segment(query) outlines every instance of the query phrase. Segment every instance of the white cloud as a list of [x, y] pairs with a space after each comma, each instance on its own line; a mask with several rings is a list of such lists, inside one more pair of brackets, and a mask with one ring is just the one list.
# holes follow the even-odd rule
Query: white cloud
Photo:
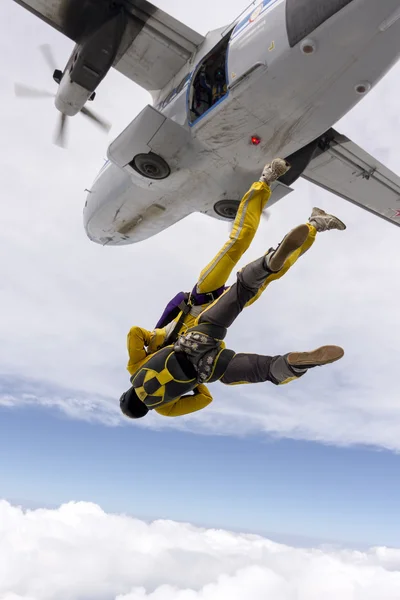
[[[164, 233], [139, 245], [123, 248], [103, 248], [86, 240], [82, 225], [83, 190], [90, 185], [105, 156], [107, 140], [79, 115], [70, 122], [70, 149], [65, 153], [51, 144], [57, 114], [50, 101], [22, 102], [13, 97], [14, 79], [44, 88], [55, 86], [35, 47], [43, 42], [53, 43], [57, 60], [64, 65], [72, 44], [12, 2], [1, 4], [0, 66], [2, 71], [0, 125], [2, 136], [0, 179], [2, 186], [2, 259], [0, 263], [0, 356], [1, 374], [0, 404], [11, 407], [29, 403], [56, 406], [75, 418], [96, 419], [113, 424], [121, 421], [117, 399], [127, 386], [125, 334], [134, 322], [151, 329], [168, 299], [179, 290], [191, 288], [198, 274], [227, 236], [227, 225], [195, 214]], [[399, 229], [301, 181], [291, 195], [271, 210], [270, 219], [264, 222], [245, 260], [251, 260], [280, 239], [290, 227], [305, 220], [314, 204], [337, 213], [348, 225], [347, 231], [322, 234], [316, 244], [284, 279], [272, 285], [260, 302], [244, 313], [233, 327], [227, 342], [236, 350], [270, 354], [314, 347], [322, 343], [343, 344], [347, 354], [338, 364], [310, 373], [300, 382], [278, 389], [269, 384], [231, 389], [214, 383], [215, 404], [200, 414], [172, 421], [153, 414], [139, 426], [182, 428], [240, 435], [260, 430], [276, 435], [340, 444], [365, 443], [399, 450], [400, 411], [397, 379], [400, 326], [397, 302], [400, 291], [400, 233]], [[337, 127], [398, 172], [400, 153], [397, 140], [400, 127], [396, 92], [400, 70], [398, 65]], [[149, 100], [148, 94], [113, 71], [102, 85], [96, 100], [96, 109], [114, 122], [111, 140]], [[243, 7], [241, 2], [222, 8], [212, 23], [212, 0], [206, 0], [194, 23], [191, 7], [182, 0], [173, 4], [161, 2], [162, 7], [203, 32], [234, 17]], [[24, 39], [24, 49], [19, 51], [14, 39]]]
[[400, 587], [400, 549], [372, 548], [365, 552], [324, 548], [304, 549], [278, 544], [260, 536], [234, 533], [228, 531], [198, 528], [186, 523], [160, 520], [148, 523], [122, 515], [105, 514], [98, 505], [82, 502], [66, 504], [55, 510], [40, 509], [32, 511], [23, 511], [5, 501], [0, 501], [0, 600], [59, 600], [94, 599], [143, 600], [240, 600], [250, 597], [255, 600], [271, 597], [275, 600], [377, 600], [397, 600]]

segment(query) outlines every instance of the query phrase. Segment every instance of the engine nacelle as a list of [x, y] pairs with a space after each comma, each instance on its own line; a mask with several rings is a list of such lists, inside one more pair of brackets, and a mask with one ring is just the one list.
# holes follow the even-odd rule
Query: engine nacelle
[[55, 102], [55, 106], [59, 111], [68, 116], [74, 116], [83, 108], [87, 101], [93, 97], [93, 93], [112, 66], [120, 46], [127, 22], [127, 16], [124, 10], [120, 8], [102, 24], [84, 38], [80, 43], [76, 45], [62, 76]]
[[55, 106], [60, 112], [68, 116], [74, 116], [79, 113], [91, 96], [92, 96], [93, 92], [86, 89], [76, 83], [72, 82], [68, 74], [65, 74], [61, 80], [55, 100]]

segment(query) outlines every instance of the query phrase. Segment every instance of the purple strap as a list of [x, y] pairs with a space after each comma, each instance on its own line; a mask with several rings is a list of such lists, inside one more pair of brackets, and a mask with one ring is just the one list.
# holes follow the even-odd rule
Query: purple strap
[[220, 296], [221, 296], [223, 292], [227, 289], [225, 286], [222, 286], [216, 290], [209, 293], [199, 293], [196, 291], [197, 285], [196, 283], [191, 293], [191, 297], [194, 305], [199, 305], [206, 304], [212, 302]]
[[[184, 301], [187, 295], [183, 292], [179, 292], [173, 299], [171, 299], [165, 308], [163, 313], [156, 325], [155, 328], [161, 328], [168, 324], [177, 315], [179, 311], [176, 310], [179, 306], [182, 301]], [[171, 319], [171, 314], [175, 311], [176, 312]]]
[[[154, 328], [160, 328], [164, 327], [174, 319], [180, 312], [179, 305], [188, 298], [188, 294], [180, 291], [175, 297], [171, 299], [165, 308], [162, 315]], [[192, 304], [197, 305], [209, 304], [219, 297], [227, 289], [224, 285], [210, 293], [199, 293], [196, 291], [197, 283], [191, 293], [191, 300]]]

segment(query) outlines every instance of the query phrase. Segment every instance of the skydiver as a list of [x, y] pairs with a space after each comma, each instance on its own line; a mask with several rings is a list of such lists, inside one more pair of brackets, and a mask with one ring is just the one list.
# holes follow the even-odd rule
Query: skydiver
[[[259, 180], [253, 184], [241, 200], [228, 240], [213, 259], [201, 272], [197, 282], [190, 293], [180, 292], [168, 303], [154, 329], [148, 351], [152, 352], [176, 341], [177, 337], [195, 324], [195, 320], [203, 310], [217, 299], [226, 289], [226, 283], [232, 271], [252, 242], [259, 225], [262, 213], [271, 195], [270, 185], [289, 170], [290, 166], [286, 161], [278, 158], [265, 166]], [[308, 230], [308, 235], [304, 243], [288, 257], [283, 266], [278, 272], [269, 273], [254, 298], [250, 299], [247, 305], [252, 304], [263, 292], [269, 283], [282, 277], [297, 260], [301, 256], [313, 245], [317, 233], [334, 229], [341, 230], [346, 229], [344, 223], [334, 216], [326, 213], [318, 208], [314, 208], [307, 224]]]
[[311, 368], [332, 363], [342, 358], [344, 351], [340, 346], [324, 346], [310, 352], [290, 352], [284, 355], [266, 356], [234, 352], [226, 347], [223, 341], [229, 328], [246, 305], [255, 300], [270, 274], [279, 273], [293, 254], [301, 249], [309, 235], [309, 225], [303, 224], [290, 231], [277, 248], [247, 265], [238, 273], [236, 282], [199, 315], [194, 325], [173, 344], [151, 354], [146, 351], [151, 341], [153, 333], [139, 327], [133, 327], [128, 334], [128, 346], [129, 360], [127, 368], [131, 376], [131, 388], [120, 397], [120, 409], [127, 417], [135, 419], [143, 417], [152, 409], [162, 415], [173, 417], [201, 410], [211, 403], [212, 397], [205, 384], [219, 381], [228, 385], [269, 381], [278, 386], [300, 378]]

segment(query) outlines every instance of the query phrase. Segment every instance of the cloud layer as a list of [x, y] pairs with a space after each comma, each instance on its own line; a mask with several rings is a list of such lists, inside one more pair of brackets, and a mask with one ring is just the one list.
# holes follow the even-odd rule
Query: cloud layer
[[186, 523], [161, 520], [148, 523], [123, 515], [105, 514], [98, 505], [82, 502], [66, 504], [55, 510], [43, 509], [27, 511], [0, 500], [0, 599], [5, 600], [107, 600], [114, 598], [121, 600], [241, 600], [245, 598], [260, 600], [269, 597], [279, 600], [379, 600], [397, 600], [400, 587], [400, 549], [373, 548], [366, 552], [323, 548], [304, 549], [278, 544], [260, 536], [234, 533], [228, 531], [198, 528]]

